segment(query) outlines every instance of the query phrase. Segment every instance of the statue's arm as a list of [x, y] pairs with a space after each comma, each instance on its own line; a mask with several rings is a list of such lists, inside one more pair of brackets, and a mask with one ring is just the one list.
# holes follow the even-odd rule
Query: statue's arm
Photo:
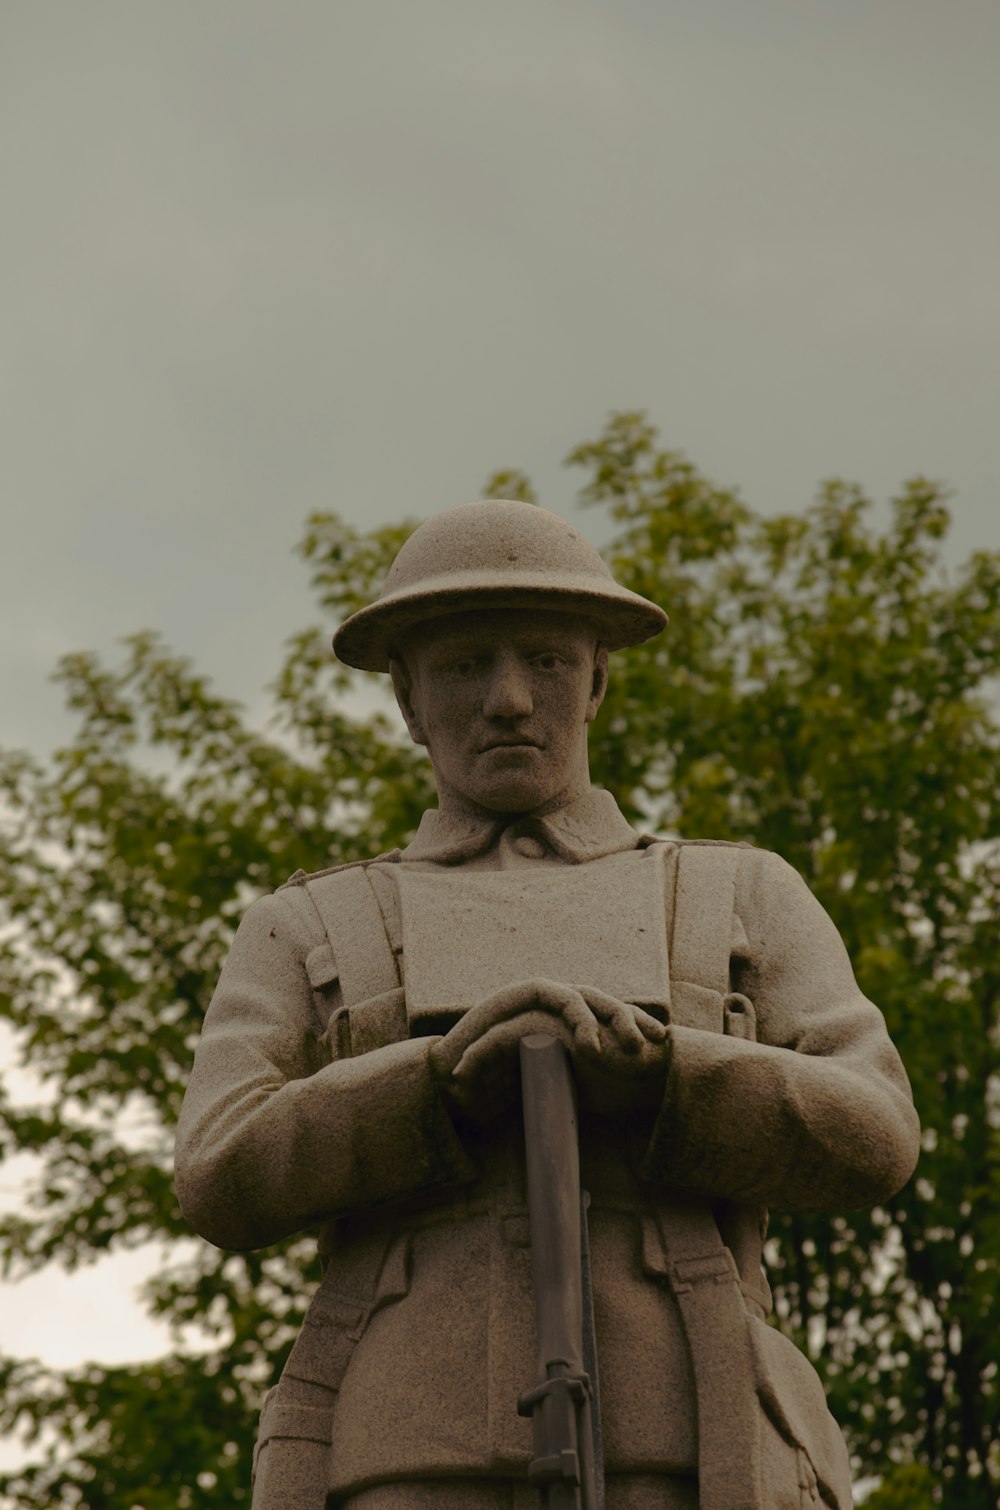
[[176, 1150], [176, 1183], [182, 1208], [195, 1229], [221, 1248], [259, 1248], [343, 1210], [389, 1201], [427, 1187], [469, 1177], [470, 1168], [427, 1062], [433, 1038], [395, 1043], [355, 1058], [328, 1063], [319, 1040], [311, 993], [303, 962], [309, 946], [299, 937], [293, 915], [280, 894], [256, 901], [241, 922], [208, 1011], [179, 1120]]
[[677, 1026], [669, 1028], [670, 1058], [664, 1097], [646, 1160], [650, 1176], [699, 1190], [786, 1209], [852, 1209], [887, 1199], [910, 1177], [919, 1151], [919, 1127], [906, 1075], [879, 1011], [859, 991], [844, 945], [830, 918], [797, 873], [775, 854], [749, 850], [742, 853], [735, 905], [749, 942], [743, 985], [756, 1010], [758, 1042]]

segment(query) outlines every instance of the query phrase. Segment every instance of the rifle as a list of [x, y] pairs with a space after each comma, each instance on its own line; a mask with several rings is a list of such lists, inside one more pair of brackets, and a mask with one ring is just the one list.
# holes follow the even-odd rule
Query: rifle
[[603, 1481], [585, 1206], [581, 1202], [575, 1090], [566, 1050], [554, 1036], [539, 1032], [520, 1039], [520, 1056], [527, 1163], [527, 1185], [537, 1346], [536, 1384], [518, 1398], [518, 1414], [533, 1417], [534, 1457], [528, 1469], [529, 1480], [538, 1487], [544, 1510], [603, 1510]]

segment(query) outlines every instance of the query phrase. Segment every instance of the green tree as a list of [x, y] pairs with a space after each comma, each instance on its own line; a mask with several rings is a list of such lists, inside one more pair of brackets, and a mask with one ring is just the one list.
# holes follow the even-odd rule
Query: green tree
[[[628, 815], [662, 831], [741, 838], [778, 850], [801, 870], [844, 934], [863, 987], [882, 1007], [910, 1072], [926, 1135], [919, 1174], [886, 1209], [827, 1218], [775, 1216], [768, 1251], [779, 1322], [818, 1363], [861, 1472], [882, 1475], [885, 1505], [983, 1510], [996, 1502], [1000, 1309], [1000, 1035], [995, 927], [1000, 897], [1000, 733], [990, 695], [1000, 668], [1000, 554], [976, 554], [951, 578], [941, 563], [949, 518], [941, 488], [918, 478], [902, 488], [884, 531], [858, 488], [831, 481], [805, 514], [763, 518], [667, 448], [641, 414], [622, 413], [567, 459], [584, 473], [581, 503], [604, 510], [613, 534], [606, 554], [620, 580], [668, 607], [668, 634], [621, 658], [593, 740], [595, 779], [612, 790]], [[0, 1360], [0, 1429], [19, 1429], [35, 1446], [33, 1465], [0, 1479], [3, 1506], [157, 1510], [248, 1503], [246, 1456], [261, 1395], [285, 1357], [316, 1274], [307, 1239], [240, 1256], [187, 1242], [170, 1183], [171, 1136], [201, 1019], [236, 921], [251, 899], [292, 872], [354, 859], [407, 837], [430, 795], [429, 769], [376, 698], [352, 696], [365, 679], [331, 662], [329, 627], [368, 597], [413, 521], [361, 536], [331, 514], [314, 516], [302, 543], [325, 622], [290, 639], [267, 732], [250, 730], [241, 712], [149, 633], [134, 635], [114, 668], [85, 653], [63, 659], [58, 674], [79, 724], [75, 739], [45, 764], [17, 751], [0, 754], [3, 838], [0, 860], [0, 1008], [53, 1095], [36, 1108], [3, 1103], [0, 1154], [33, 1153], [38, 1173], [29, 1209], [0, 1226], [4, 1271], [13, 1278], [53, 1262], [71, 1269], [113, 1249], [161, 1239], [170, 1252], [147, 1300], [178, 1332], [196, 1323], [208, 1343], [144, 1365], [54, 1373], [29, 1360]], [[526, 478], [512, 471], [491, 478], [486, 495], [533, 497]]]
[[866, 1510], [934, 1510], [935, 1502], [933, 1477], [925, 1465], [909, 1464], [893, 1467], [872, 1494], [863, 1501]]

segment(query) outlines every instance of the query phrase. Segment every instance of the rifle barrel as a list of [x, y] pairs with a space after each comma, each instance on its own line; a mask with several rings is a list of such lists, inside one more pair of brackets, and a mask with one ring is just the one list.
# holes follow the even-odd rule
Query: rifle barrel
[[562, 1043], [551, 1035], [539, 1033], [523, 1037], [520, 1047], [527, 1167], [527, 1190], [531, 1229], [531, 1254], [533, 1285], [536, 1303], [538, 1378], [545, 1378], [548, 1365], [558, 1360], [577, 1370], [582, 1369], [583, 1296], [580, 1263], [580, 1175], [575, 1092], [567, 1055]]
[[583, 1363], [584, 1306], [581, 1242], [581, 1196], [575, 1088], [567, 1054], [561, 1042], [550, 1034], [529, 1034], [520, 1043], [532, 1272], [536, 1325], [536, 1385], [519, 1400], [519, 1411], [533, 1416], [535, 1453], [528, 1475], [538, 1487], [545, 1510], [596, 1510], [597, 1501], [590, 1382]]

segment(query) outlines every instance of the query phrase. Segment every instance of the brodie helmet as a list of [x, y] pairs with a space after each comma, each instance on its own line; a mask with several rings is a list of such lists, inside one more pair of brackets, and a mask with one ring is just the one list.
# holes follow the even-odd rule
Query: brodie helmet
[[668, 618], [659, 606], [618, 584], [594, 547], [562, 517], [537, 506], [514, 500], [486, 500], [459, 505], [422, 522], [397, 554], [376, 601], [351, 615], [334, 634], [333, 647], [341, 662], [365, 670], [388, 672], [391, 655], [414, 624], [475, 609], [501, 608], [546, 609], [579, 614], [595, 626], [602, 643], [612, 650], [641, 643], [663, 630]]

